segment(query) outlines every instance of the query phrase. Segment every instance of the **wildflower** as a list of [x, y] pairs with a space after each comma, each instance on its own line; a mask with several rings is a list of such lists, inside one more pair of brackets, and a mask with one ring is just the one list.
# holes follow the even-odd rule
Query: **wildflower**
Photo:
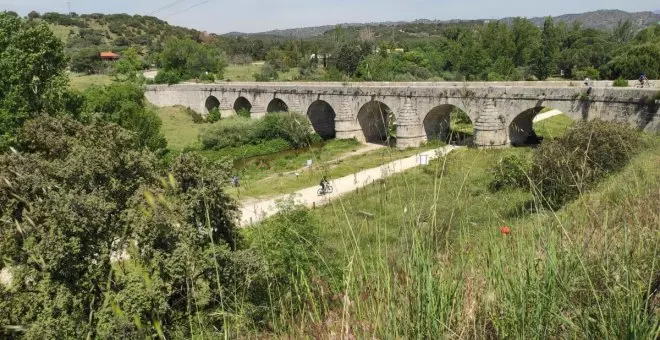
[[502, 226], [501, 228], [500, 226], [500, 230], [503, 235], [509, 235], [511, 231], [510, 227], [506, 226]]

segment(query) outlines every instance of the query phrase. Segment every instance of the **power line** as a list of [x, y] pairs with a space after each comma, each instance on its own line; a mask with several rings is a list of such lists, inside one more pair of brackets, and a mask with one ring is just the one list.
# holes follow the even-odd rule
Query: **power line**
[[207, 3], [211, 1], [212, 0], [206, 0], [201, 2], [200, 2], [185, 9], [178, 12], [173, 13], [165, 17], [166, 18], [168, 18], [185, 12], [202, 5]]
[[162, 11], [165, 10], [169, 9], [181, 3], [188, 1], [189, 0], [177, 0], [168, 4], [149, 13], [148, 14], [148, 15], [152, 15]]

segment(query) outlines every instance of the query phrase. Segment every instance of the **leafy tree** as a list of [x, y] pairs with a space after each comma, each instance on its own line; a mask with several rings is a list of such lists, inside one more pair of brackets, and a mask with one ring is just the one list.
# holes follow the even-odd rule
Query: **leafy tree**
[[116, 83], [103, 87], [94, 86], [85, 91], [86, 101], [84, 111], [90, 114], [99, 114], [104, 120], [115, 123], [123, 127], [136, 133], [140, 145], [155, 150], [166, 148], [166, 141], [160, 132], [162, 122], [156, 113], [146, 108], [144, 100], [144, 90], [138, 85], [131, 83]]
[[103, 62], [100, 57], [100, 53], [99, 49], [95, 47], [89, 48], [82, 48], [77, 50], [71, 54], [70, 61], [70, 67], [72, 71], [77, 72], [88, 74], [94, 74], [103, 73], [106, 68], [106, 66]]
[[354, 75], [360, 63], [365, 57], [365, 52], [358, 46], [349, 44], [341, 47], [338, 54], [336, 63], [336, 67], [341, 71], [348, 75]]
[[60, 107], [60, 100], [67, 86], [67, 79], [64, 73], [66, 62], [61, 41], [55, 37], [45, 24], [27, 25], [18, 17], [5, 13], [0, 13], [0, 150], [6, 147], [14, 138], [14, 134], [24, 121], [44, 111], [55, 113]]
[[167, 72], [177, 72], [184, 79], [198, 78], [202, 74], [206, 72], [215, 74], [222, 79], [223, 71], [227, 64], [224, 56], [217, 50], [212, 47], [201, 44], [189, 39], [179, 39], [175, 38], [167, 41], [163, 51], [160, 56], [160, 63], [163, 70]]
[[113, 73], [116, 79], [118, 80], [123, 77], [124, 80], [136, 80], [138, 77], [138, 73], [142, 67], [142, 63], [138, 55], [136, 50], [134, 48], [130, 48], [122, 52], [120, 59], [115, 63]]
[[535, 75], [538, 79], [543, 80], [547, 79], [556, 69], [559, 51], [559, 41], [557, 32], [552, 17], [548, 17], [545, 21], [542, 33], [541, 45], [540, 48], [536, 49], [532, 60]]
[[[6, 222], [0, 229], [0, 269], [8, 268], [12, 276], [10, 287], [0, 286], [0, 325], [20, 325], [26, 338], [144, 338], [159, 335], [169, 338], [192, 337], [187, 317], [198, 311], [196, 326], [223, 330], [223, 314], [239, 308], [258, 318], [257, 308], [248, 308], [265, 298], [266, 273], [260, 259], [246, 247], [236, 231], [236, 204], [223, 190], [229, 174], [228, 164], [212, 164], [188, 153], [175, 159], [169, 169], [162, 169], [154, 154], [142, 148], [134, 133], [97, 119], [88, 125], [67, 119], [44, 116], [27, 122], [19, 135], [16, 153], [0, 154], [0, 218]], [[0, 328], [0, 337], [16, 337], [10, 328]]]
[[42, 16], [39, 13], [39, 12], [32, 10], [34, 11], [29, 12], [27, 16], [30, 20], [32, 20], [40, 18]]
[[537, 49], [540, 43], [540, 31], [530, 20], [518, 17], [513, 20], [512, 29], [512, 33], [514, 45], [515, 45], [514, 62], [517, 67], [530, 65], [529, 64], [531, 60], [533, 52]]

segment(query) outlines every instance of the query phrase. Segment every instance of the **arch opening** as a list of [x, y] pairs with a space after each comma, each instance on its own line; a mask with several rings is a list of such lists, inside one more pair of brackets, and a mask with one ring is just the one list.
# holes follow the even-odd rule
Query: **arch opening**
[[393, 145], [395, 136], [394, 132], [396, 128], [393, 112], [386, 104], [378, 101], [371, 101], [363, 106], [358, 112], [357, 119], [363, 133], [364, 141], [368, 143], [385, 144]]
[[573, 119], [564, 113], [549, 107], [535, 107], [524, 111], [517, 116], [510, 124], [508, 130], [510, 144], [513, 146], [535, 146], [541, 143], [546, 138], [551, 139], [561, 136], [573, 122]]
[[244, 97], [239, 97], [234, 103], [233, 108], [234, 110], [238, 116], [242, 116], [249, 117], [252, 108], [252, 104], [249, 101], [249, 100]]
[[289, 110], [288, 105], [282, 100], [278, 98], [273, 98], [275, 99], [271, 100], [267, 107], [267, 113], [282, 112], [288, 112]]
[[219, 109], [220, 103], [220, 101], [214, 96], [212, 95], [208, 97], [205, 102], [205, 107], [208, 113], [215, 109]]
[[315, 132], [325, 140], [335, 138], [336, 134], [335, 125], [335, 117], [336, 115], [334, 110], [330, 104], [322, 100], [317, 100], [308, 108], [307, 115]]
[[457, 107], [450, 104], [445, 104], [436, 107], [429, 111], [423, 121], [423, 126], [428, 142], [439, 141], [456, 144], [469, 144], [472, 140], [474, 133], [473, 123], [468, 115]]

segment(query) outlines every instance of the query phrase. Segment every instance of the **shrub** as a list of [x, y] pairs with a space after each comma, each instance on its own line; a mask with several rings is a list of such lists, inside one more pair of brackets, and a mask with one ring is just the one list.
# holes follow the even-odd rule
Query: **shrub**
[[301, 148], [315, 143], [313, 130], [307, 117], [296, 113], [283, 112], [267, 114], [263, 121], [263, 125], [259, 132], [258, 137], [261, 139], [272, 139], [281, 138], [288, 141], [293, 148]]
[[575, 125], [562, 137], [543, 143], [534, 155], [531, 176], [532, 180], [551, 207], [556, 208], [577, 197], [585, 190], [606, 176], [624, 167], [635, 153], [639, 151], [643, 145], [643, 140], [640, 133], [623, 124], [606, 122], [596, 120], [588, 122], [580, 122]]
[[528, 175], [531, 170], [531, 159], [522, 155], [511, 154], [506, 156], [500, 160], [493, 170], [494, 177], [490, 184], [490, 189], [493, 191], [498, 191], [507, 189], [524, 188], [529, 188], [529, 182]]
[[205, 72], [205, 73], [200, 74], [199, 79], [200, 81], [205, 82], [215, 82], [216, 79], [214, 74]]
[[157, 74], [154, 79], [154, 82], [158, 84], [166, 84], [170, 85], [179, 83], [183, 80], [181, 74], [178, 72], [174, 70], [160, 70]]
[[278, 73], [277, 69], [272, 65], [269, 63], [265, 63], [261, 68], [260, 72], [254, 74], [255, 81], [264, 82], [276, 80], [277, 80], [279, 76]]
[[248, 109], [243, 108], [236, 111], [237, 116], [246, 118], [250, 118], [251, 114], [249, 109]]
[[206, 122], [206, 121], [202, 115], [189, 107], [187, 107], [185, 111], [186, 111], [186, 114], [190, 116], [195, 124], [202, 124]]
[[613, 86], [616, 87], [628, 87], [629, 85], [629, 81], [621, 77], [620, 77], [615, 80], [614, 79]]
[[221, 114], [219, 108], [213, 108], [209, 113], [206, 120], [207, 122], [212, 123], [219, 121], [221, 118]]
[[231, 147], [236, 147], [247, 144], [258, 142], [258, 136], [259, 122], [251, 120], [247, 118], [239, 117], [233, 117], [222, 121], [222, 122], [203, 132], [200, 137], [204, 149], [219, 149]]

